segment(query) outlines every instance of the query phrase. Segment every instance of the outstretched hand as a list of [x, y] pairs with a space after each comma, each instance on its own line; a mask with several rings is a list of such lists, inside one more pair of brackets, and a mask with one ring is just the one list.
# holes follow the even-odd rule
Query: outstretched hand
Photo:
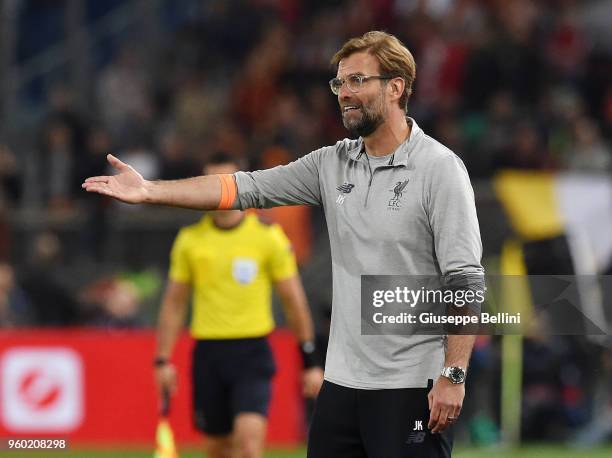
[[112, 197], [123, 202], [134, 204], [145, 202], [148, 193], [147, 186], [150, 183], [141, 176], [136, 170], [129, 165], [121, 161], [109, 153], [107, 159], [111, 166], [119, 172], [117, 175], [109, 176], [100, 176], [87, 178], [81, 187], [88, 192], [93, 192]]

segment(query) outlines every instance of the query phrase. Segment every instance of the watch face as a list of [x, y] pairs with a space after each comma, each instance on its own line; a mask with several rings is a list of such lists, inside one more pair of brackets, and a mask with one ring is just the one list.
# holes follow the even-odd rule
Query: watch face
[[464, 381], [465, 377], [465, 372], [459, 367], [452, 367], [449, 374], [451, 381], [455, 383], [461, 383]]

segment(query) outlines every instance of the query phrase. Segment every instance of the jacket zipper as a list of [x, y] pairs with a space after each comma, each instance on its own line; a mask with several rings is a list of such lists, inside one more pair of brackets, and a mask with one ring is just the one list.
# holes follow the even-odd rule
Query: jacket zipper
[[374, 174], [376, 171], [376, 169], [372, 170], [373, 169], [369, 168], [370, 175], [367, 190], [364, 204], [364, 208], [367, 208], [370, 192]]

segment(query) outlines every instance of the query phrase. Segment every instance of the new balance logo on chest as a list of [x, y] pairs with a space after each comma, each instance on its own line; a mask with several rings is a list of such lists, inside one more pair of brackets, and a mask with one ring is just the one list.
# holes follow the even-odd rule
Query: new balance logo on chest
[[344, 182], [341, 186], [340, 184], [336, 189], [342, 194], [339, 194], [336, 200], [337, 205], [342, 205], [344, 202], [345, 198], [345, 194], [349, 194], [355, 186], [354, 184], [348, 182]]
[[350, 193], [355, 186], [354, 184], [348, 182], [344, 182], [343, 184], [338, 186], [336, 189], [342, 193], [346, 193], [346, 194]]

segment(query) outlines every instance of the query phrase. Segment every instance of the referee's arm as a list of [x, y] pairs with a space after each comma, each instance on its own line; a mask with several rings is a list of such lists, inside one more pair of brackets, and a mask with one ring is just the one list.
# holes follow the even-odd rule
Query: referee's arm
[[321, 387], [323, 380], [323, 371], [320, 366], [320, 362], [304, 354], [304, 347], [311, 346], [310, 353], [315, 353], [314, 342], [314, 328], [305, 293], [300, 279], [298, 275], [295, 275], [275, 282], [275, 288], [278, 295], [281, 300], [288, 323], [294, 334], [300, 343], [304, 360], [303, 386], [304, 390], [304, 396], [309, 397], [316, 397]]
[[189, 284], [176, 281], [170, 279], [166, 288], [159, 313], [157, 331], [157, 351], [155, 361], [155, 375], [156, 381], [160, 389], [166, 389], [173, 393], [177, 385], [175, 367], [170, 362], [175, 343], [183, 327], [185, 321], [191, 289]]

